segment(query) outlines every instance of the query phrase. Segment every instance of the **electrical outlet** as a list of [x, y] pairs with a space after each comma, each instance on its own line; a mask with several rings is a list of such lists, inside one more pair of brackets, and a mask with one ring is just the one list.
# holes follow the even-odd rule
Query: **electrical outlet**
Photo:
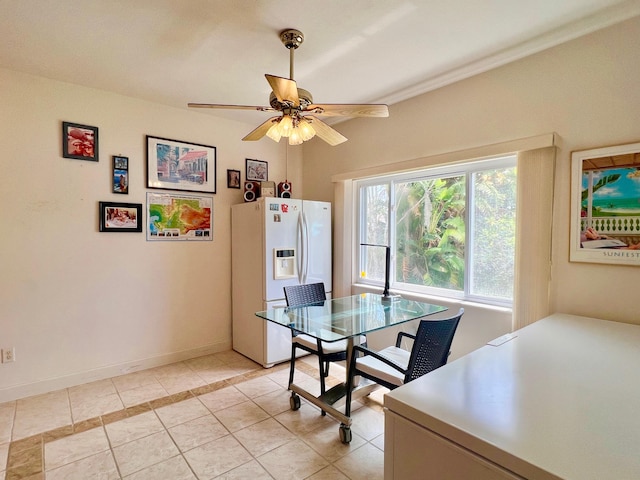
[[2, 349], [2, 363], [7, 363], [16, 361], [15, 360], [15, 347], [10, 347], [12, 348]]

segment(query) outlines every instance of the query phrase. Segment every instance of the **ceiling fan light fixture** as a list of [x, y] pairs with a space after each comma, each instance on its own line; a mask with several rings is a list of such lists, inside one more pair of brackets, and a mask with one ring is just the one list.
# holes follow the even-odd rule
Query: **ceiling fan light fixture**
[[308, 120], [302, 117], [299, 122], [298, 129], [300, 130], [300, 134], [303, 141], [307, 141], [311, 139], [316, 135], [316, 131]]
[[266, 74], [265, 77], [272, 90], [269, 96], [269, 106], [234, 105], [189, 103], [188, 107], [203, 108], [220, 108], [244, 110], [271, 111], [279, 111], [281, 116], [273, 117], [261, 124], [241, 140], [246, 141], [256, 141], [266, 136], [278, 143], [282, 137], [289, 138], [288, 144], [298, 145], [316, 136], [332, 146], [338, 145], [348, 140], [344, 136], [315, 116], [368, 117], [388, 117], [388, 105], [376, 104], [315, 104], [311, 93], [298, 87], [293, 75], [294, 57], [294, 51], [304, 42], [304, 35], [297, 29], [288, 29], [280, 32], [280, 40], [289, 51], [290, 55], [290, 71], [289, 78]]
[[288, 141], [289, 145], [298, 145], [302, 144], [304, 140], [303, 139], [300, 133], [300, 129], [298, 128], [294, 128], [291, 133]]
[[276, 120], [278, 121], [274, 121], [274, 123], [269, 129], [266, 134], [267, 136], [276, 142], [279, 142], [282, 136], [280, 132], [279, 125], [280, 120]]
[[278, 125], [279, 133], [280, 131], [281, 136], [285, 137], [289, 137], [290, 134], [294, 127], [292, 117], [289, 115], [283, 115], [283, 116]]

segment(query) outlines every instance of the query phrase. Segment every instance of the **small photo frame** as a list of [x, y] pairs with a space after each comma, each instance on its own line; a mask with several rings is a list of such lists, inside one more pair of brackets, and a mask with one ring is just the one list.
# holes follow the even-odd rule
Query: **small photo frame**
[[118, 156], [113, 156], [113, 170], [112, 185], [113, 193], [120, 194], [128, 194], [129, 179], [128, 168], [128, 157]]
[[227, 187], [230, 188], [240, 189], [241, 187], [241, 174], [240, 170], [234, 170], [228, 169], [227, 172]]
[[62, 134], [63, 156], [65, 158], [78, 159], [76, 160], [98, 161], [98, 128], [69, 122], [63, 122], [62, 127]]
[[142, 232], [142, 223], [144, 220], [142, 216], [142, 204], [107, 202], [99, 202], [99, 232]]
[[260, 182], [268, 180], [268, 163], [269, 162], [246, 158], [246, 180], [249, 181], [260, 181]]

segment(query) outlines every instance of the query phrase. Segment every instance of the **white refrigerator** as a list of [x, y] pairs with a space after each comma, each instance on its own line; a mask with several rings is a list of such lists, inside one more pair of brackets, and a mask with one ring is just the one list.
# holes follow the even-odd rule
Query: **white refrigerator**
[[291, 355], [291, 330], [255, 316], [255, 312], [272, 307], [286, 305], [283, 286], [323, 282], [329, 299], [332, 288], [331, 203], [287, 198], [262, 197], [256, 201], [232, 206], [232, 327], [233, 349], [266, 367], [289, 360]]

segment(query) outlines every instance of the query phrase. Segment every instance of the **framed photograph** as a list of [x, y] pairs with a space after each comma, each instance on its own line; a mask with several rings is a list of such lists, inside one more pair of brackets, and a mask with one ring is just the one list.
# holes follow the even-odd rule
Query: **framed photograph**
[[571, 214], [570, 237], [570, 261], [630, 265], [640, 265], [640, 143], [630, 144], [573, 152], [571, 156]]
[[147, 142], [147, 188], [212, 193], [216, 193], [216, 147], [150, 136], [146, 136]]
[[69, 122], [63, 122], [62, 129], [63, 158], [67, 158], [91, 161], [98, 161], [98, 128]]
[[227, 187], [230, 188], [240, 189], [241, 187], [241, 174], [240, 170], [232, 170], [228, 169], [227, 172]]
[[129, 177], [128, 170], [128, 157], [118, 156], [113, 156], [113, 170], [112, 183], [113, 193], [122, 194], [128, 194]]
[[268, 181], [268, 164], [266, 161], [262, 161], [253, 159], [246, 159], [246, 181]]
[[142, 204], [107, 202], [99, 202], [99, 232], [142, 232]]
[[147, 192], [147, 241], [213, 241], [213, 197], [209, 196], [168, 194]]

